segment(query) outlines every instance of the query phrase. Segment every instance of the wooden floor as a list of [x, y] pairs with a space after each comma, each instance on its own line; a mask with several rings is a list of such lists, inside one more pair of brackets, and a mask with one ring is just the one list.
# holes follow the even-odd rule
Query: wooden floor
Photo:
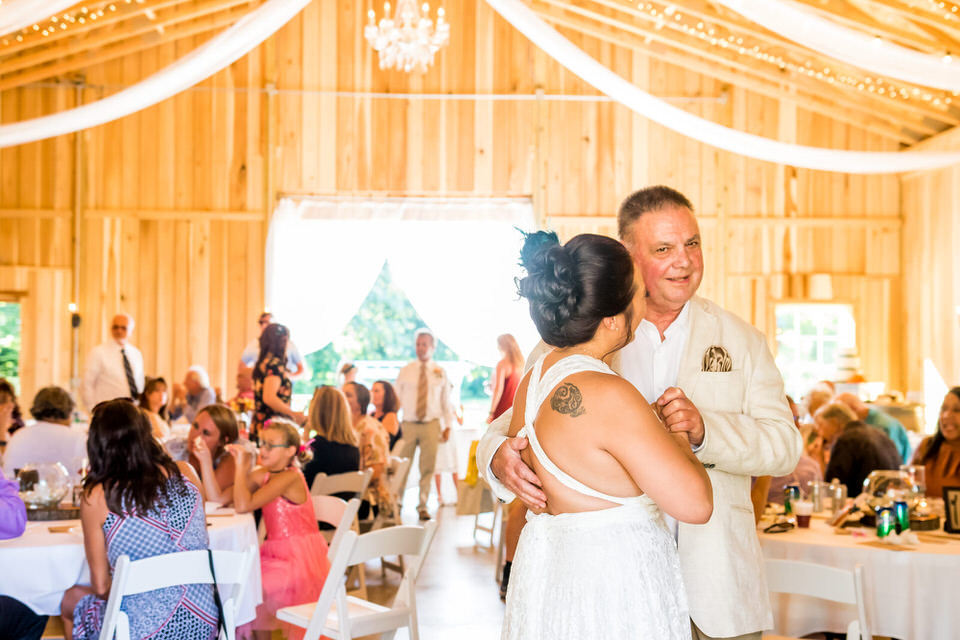
[[[489, 535], [478, 532], [479, 543], [475, 544], [472, 534], [474, 520], [472, 516], [456, 516], [455, 507], [447, 506], [437, 509], [431, 505], [438, 523], [438, 531], [417, 584], [417, 600], [421, 640], [437, 640], [453, 638], [460, 640], [494, 640], [498, 639], [505, 605], [499, 600], [497, 584], [494, 579], [495, 548], [488, 547]], [[368, 564], [367, 579], [371, 599], [381, 602], [389, 601], [399, 584], [398, 574], [388, 571], [385, 585], [379, 569], [378, 562]], [[416, 490], [411, 490], [405, 497], [403, 518], [405, 523], [413, 524], [417, 522], [416, 506]], [[395, 635], [398, 640], [410, 637], [403, 629]], [[480, 517], [489, 523], [490, 513]]]

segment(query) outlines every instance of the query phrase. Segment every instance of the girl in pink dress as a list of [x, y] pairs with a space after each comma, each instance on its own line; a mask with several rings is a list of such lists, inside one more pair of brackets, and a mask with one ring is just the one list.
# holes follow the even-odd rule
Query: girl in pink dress
[[236, 475], [234, 487], [234, 501], [237, 513], [246, 513], [261, 508], [267, 536], [259, 549], [264, 602], [257, 608], [257, 619], [244, 631], [251, 630], [256, 638], [270, 639], [272, 630], [283, 627], [289, 638], [302, 638], [304, 630], [281, 623], [276, 618], [277, 609], [318, 599], [329, 569], [326, 543], [319, 531], [309, 490], [299, 467], [300, 434], [294, 424], [282, 419], [272, 419], [261, 431], [259, 453], [260, 465], [249, 472], [251, 454], [241, 445], [228, 445], [228, 450], [236, 459]]

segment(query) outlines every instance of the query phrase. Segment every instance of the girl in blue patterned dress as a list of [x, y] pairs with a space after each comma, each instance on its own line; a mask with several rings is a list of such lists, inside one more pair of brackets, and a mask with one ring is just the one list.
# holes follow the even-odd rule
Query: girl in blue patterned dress
[[[65, 593], [61, 607], [67, 639], [93, 639], [99, 636], [110, 591], [112, 569], [119, 557], [126, 554], [133, 560], [181, 551], [207, 549], [208, 543], [200, 482], [188, 463], [174, 463], [152, 436], [149, 419], [127, 399], [116, 399], [94, 407], [87, 443], [90, 470], [84, 482], [81, 517], [87, 560], [90, 568], [91, 586], [74, 586]], [[171, 640], [210, 640], [216, 637], [218, 616], [210, 584], [170, 587], [125, 597], [120, 608], [128, 614], [132, 639]]]

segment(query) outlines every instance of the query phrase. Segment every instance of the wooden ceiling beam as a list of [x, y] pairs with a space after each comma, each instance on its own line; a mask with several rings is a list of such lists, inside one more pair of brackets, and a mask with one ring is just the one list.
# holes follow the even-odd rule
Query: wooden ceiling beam
[[0, 78], [0, 91], [85, 68], [177, 40], [202, 34], [228, 26], [247, 14], [247, 11], [231, 11], [227, 13], [215, 15], [201, 23], [197, 23], [170, 30], [161, 36], [154, 31], [152, 36], [143, 37], [133, 41], [74, 56], [58, 63]]
[[888, 9], [898, 14], [903, 19], [917, 26], [923, 25], [938, 30], [955, 43], [960, 43], [960, 20], [948, 22], [934, 12], [926, 10], [921, 6], [908, 5], [896, 0], [866, 0], [871, 4]]
[[[851, 97], [849, 92], [857, 90], [840, 85], [810, 80], [797, 74], [786, 75], [782, 72], [764, 69], [758, 66], [744, 64], [738, 59], [729, 58], [717, 52], [704, 49], [702, 43], [692, 37], [687, 41], [678, 34], [653, 28], [647, 29], [642, 26], [628, 24], [621, 20], [581, 7], [571, 5], [560, 0], [537, 0], [537, 2], [598, 22], [608, 27], [625, 31], [640, 37], [665, 44], [688, 54], [697, 56], [778, 85], [788, 84], [804, 89], [812, 95], [834, 95], [836, 100], [845, 102], [848, 107], [875, 116], [877, 109], [883, 109], [890, 118], [890, 112], [896, 113], [895, 126], [902, 124], [899, 120], [909, 118], [911, 113], [916, 120], [910, 120], [910, 127], [929, 135], [939, 132], [943, 127], [930, 126], [923, 121], [925, 117], [951, 124], [960, 122], [934, 108], [893, 99], [873, 93], [857, 92], [857, 100]], [[872, 105], [861, 104], [872, 101]]]
[[0, 56], [8, 56], [31, 48], [48, 46], [52, 43], [68, 38], [80, 36], [88, 32], [145, 15], [147, 11], [151, 10], [156, 12], [182, 3], [184, 0], [165, 0], [148, 6], [137, 4], [130, 5], [120, 4], [120, 8], [128, 6], [135, 10], [119, 10], [106, 15], [95, 21], [90, 21], [82, 25], [70, 25], [66, 30], [58, 30], [48, 36], [33, 37], [22, 42], [14, 42], [5, 46], [0, 46]]
[[[701, 21], [725, 28], [736, 33], [759, 39], [774, 47], [793, 53], [797, 57], [790, 61], [799, 66], [803, 66], [812, 59], [816, 61], [824, 67], [842, 71], [851, 76], [866, 78], [871, 76], [859, 69], [795, 44], [793, 42], [759, 28], [750, 27], [755, 23], [743, 25], [736, 21], [729, 20], [711, 12], [708, 7], [712, 5], [702, 0], [688, 0], [678, 12], [695, 17]], [[620, 0], [590, 0], [591, 2], [654, 24], [657, 20], [645, 12], [637, 10]], [[948, 113], [948, 109], [938, 109], [931, 105], [921, 112], [954, 125], [954, 120]], [[907, 89], [917, 88], [930, 93], [930, 88], [897, 81], [897, 85]], [[759, 61], [748, 63], [758, 68], [767, 64]], [[838, 85], [838, 89], [852, 91], [853, 87]], [[666, 0], [656, 0], [667, 5]], [[930, 130], [935, 133], [940, 130], [935, 128]], [[900, 100], [895, 100], [893, 104], [899, 104]], [[944, 98], [948, 95], [943, 93]]]
[[[873, 35], [877, 35], [894, 42], [929, 53], [935, 53], [939, 51], [938, 47], [928, 41], [920, 39], [916, 33], [895, 26], [888, 23], [878, 21], [846, 2], [841, 2], [837, 0], [796, 0], [801, 4], [805, 5], [814, 11], [841, 24]], [[885, 2], [881, 0], [869, 0], [875, 4], [892, 10], [915, 24], [919, 21], [931, 23], [930, 18], [924, 17], [919, 13], [915, 13], [894, 2]], [[942, 21], [931, 21], [935, 25], [944, 26]], [[870, 24], [863, 23], [867, 15], [870, 20]]]
[[168, 17], [151, 21], [138, 27], [120, 31], [108, 31], [94, 38], [82, 39], [62, 45], [40, 50], [34, 53], [3, 60], [0, 64], [0, 77], [22, 70], [34, 68], [46, 63], [110, 46], [122, 41], [148, 35], [153, 32], [161, 32], [178, 24], [195, 20], [238, 6], [250, 4], [250, 0], [217, 0], [189, 10], [179, 10]]
[[906, 144], [914, 144], [917, 138], [907, 135], [900, 127], [874, 117], [867, 111], [860, 114], [853, 109], [847, 109], [832, 103], [827, 103], [798, 94], [791, 94], [783, 86], [777, 87], [741, 74], [719, 67], [714, 63], [699, 60], [669, 52], [654, 52], [640, 43], [640, 39], [630, 41], [622, 33], [601, 27], [588, 25], [581, 21], [547, 11], [536, 10], [544, 20], [556, 26], [569, 29], [590, 37], [631, 50], [643, 52], [665, 62], [700, 73], [774, 99], [788, 99], [794, 101], [802, 108], [863, 129], [872, 133]]

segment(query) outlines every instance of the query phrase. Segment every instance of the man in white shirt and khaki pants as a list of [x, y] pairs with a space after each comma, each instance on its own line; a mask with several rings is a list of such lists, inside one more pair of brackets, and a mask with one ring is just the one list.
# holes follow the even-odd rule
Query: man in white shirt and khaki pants
[[395, 386], [400, 406], [403, 411], [401, 451], [400, 456], [411, 458], [420, 445], [420, 471], [418, 512], [420, 520], [429, 520], [430, 516], [427, 507], [432, 476], [434, 472], [438, 442], [445, 442], [450, 437], [453, 413], [449, 392], [451, 386], [445, 370], [432, 360], [436, 345], [434, 335], [426, 328], [416, 331], [415, 347], [417, 359], [403, 367], [398, 374]]

